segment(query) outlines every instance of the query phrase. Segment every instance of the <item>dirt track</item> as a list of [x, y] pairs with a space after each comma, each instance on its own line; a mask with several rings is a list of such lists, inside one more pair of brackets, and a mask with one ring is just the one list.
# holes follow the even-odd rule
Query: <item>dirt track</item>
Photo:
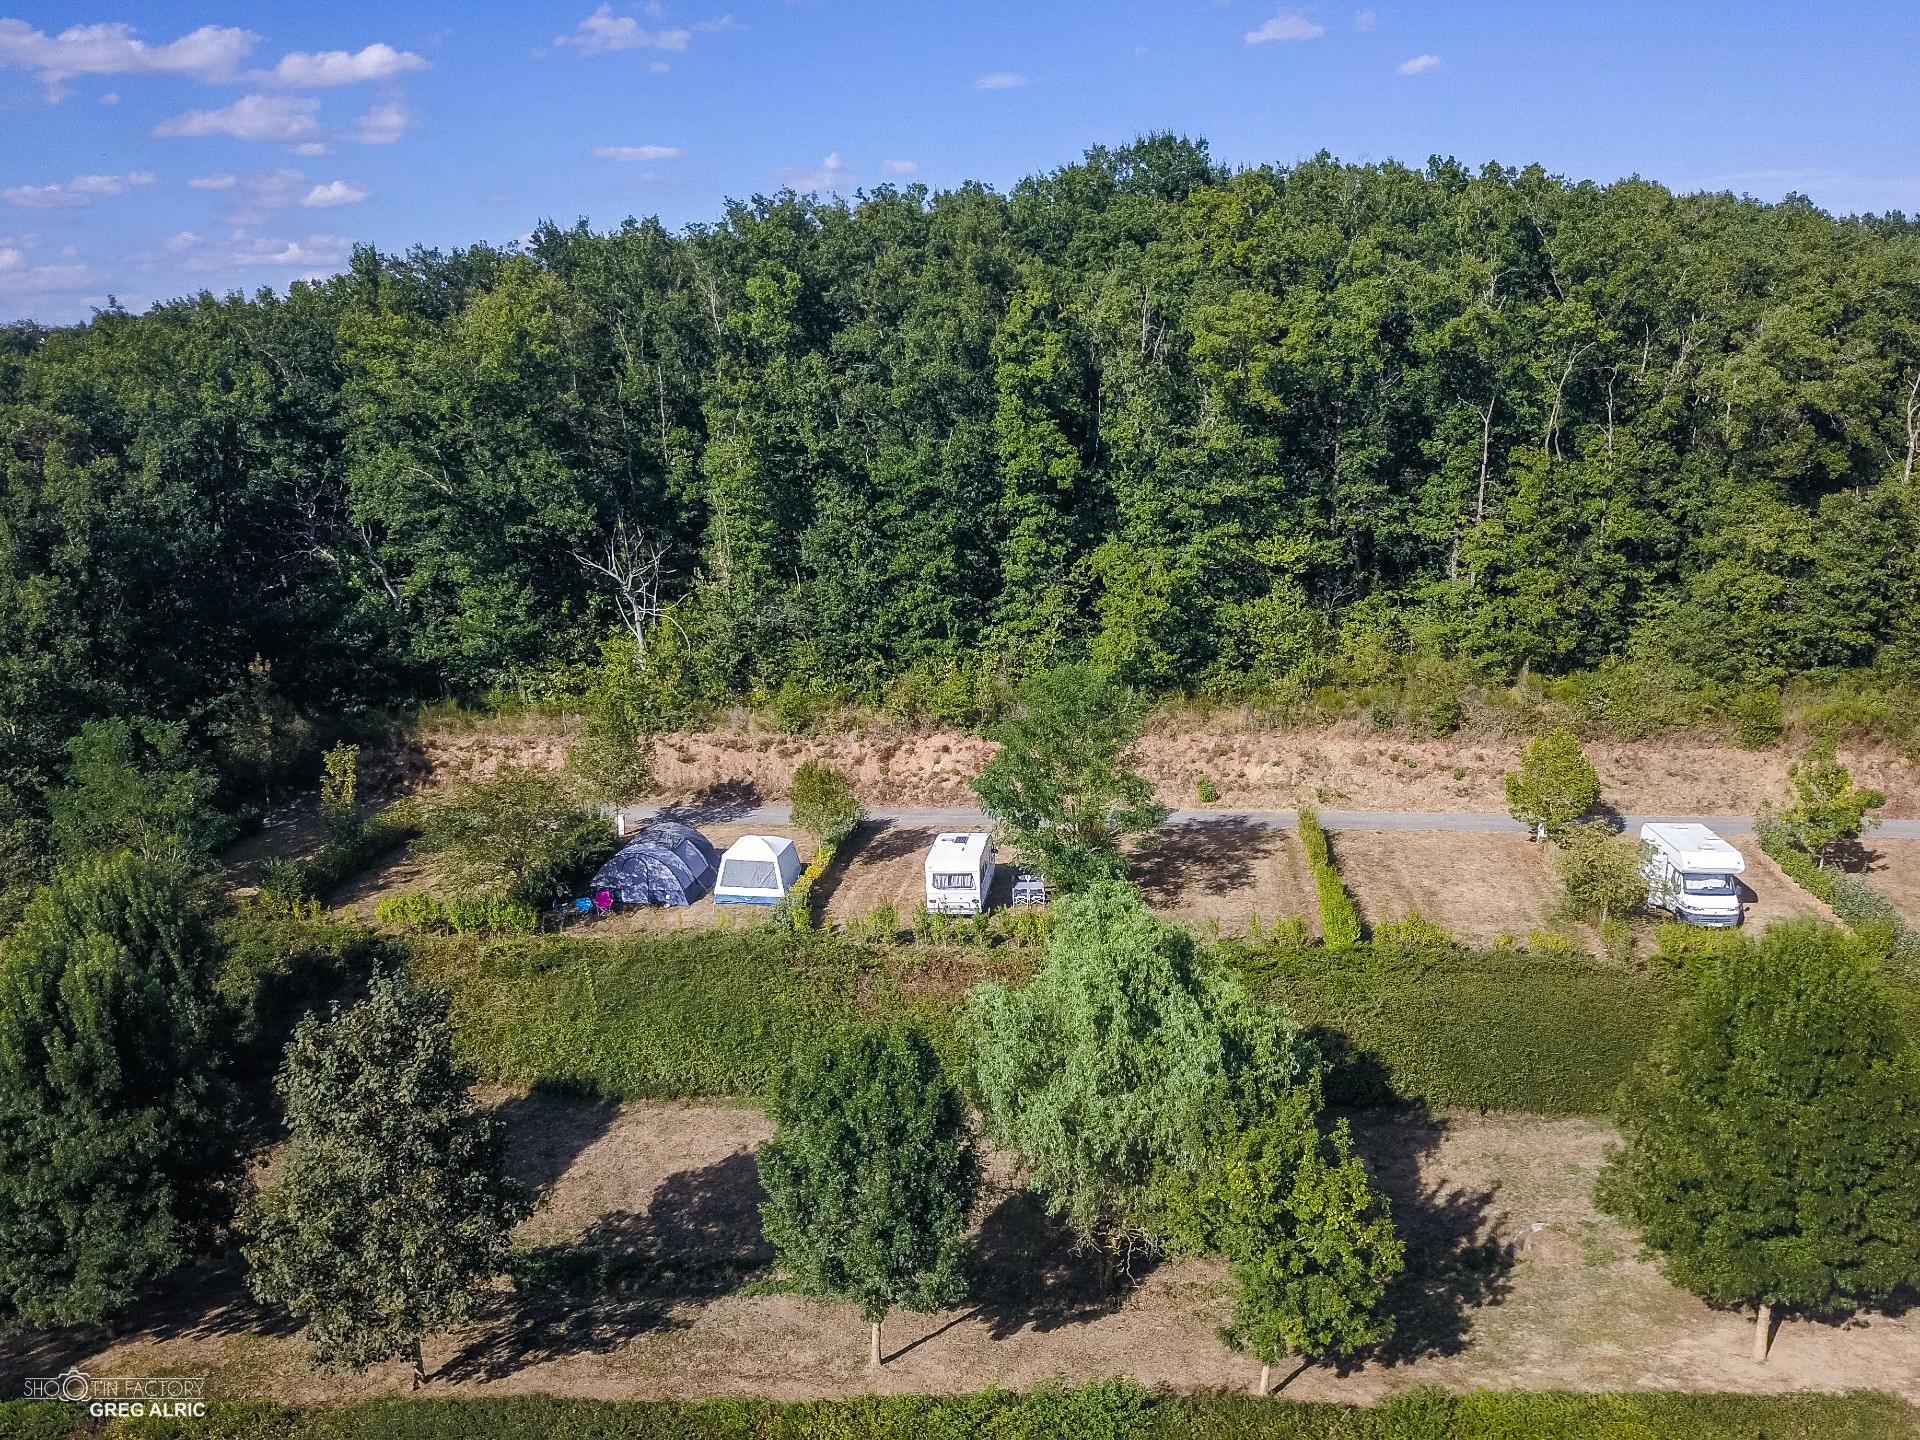
[[[788, 1398], [882, 1391], [945, 1391], [1122, 1374], [1183, 1389], [1248, 1383], [1251, 1362], [1226, 1350], [1214, 1333], [1226, 1314], [1217, 1265], [1185, 1262], [1152, 1268], [1129, 1294], [1104, 1294], [1029, 1198], [999, 1172], [978, 1221], [974, 1300], [964, 1309], [930, 1317], [899, 1315], [887, 1324], [888, 1365], [877, 1381], [863, 1373], [864, 1337], [853, 1307], [754, 1289], [770, 1257], [757, 1225], [758, 1183], [751, 1151], [769, 1132], [757, 1109], [706, 1104], [611, 1105], [537, 1098], [506, 1099], [516, 1169], [548, 1197], [520, 1238], [558, 1281], [501, 1299], [489, 1322], [428, 1347], [436, 1390], [475, 1394], [544, 1392], [603, 1398], [756, 1394]], [[1611, 1130], [1598, 1120], [1466, 1115], [1359, 1119], [1355, 1133], [1409, 1243], [1410, 1269], [1392, 1299], [1400, 1331], [1379, 1355], [1344, 1375], [1316, 1366], [1288, 1385], [1294, 1398], [1363, 1400], [1416, 1385], [1595, 1389], [1677, 1388], [1752, 1391], [1881, 1387], [1920, 1400], [1920, 1314], [1867, 1316], [1847, 1326], [1787, 1321], [1764, 1368], [1749, 1361], [1750, 1321], [1672, 1289], [1589, 1197]], [[113, 1346], [79, 1335], [0, 1343], [0, 1389], [77, 1363], [95, 1373], [208, 1374], [210, 1397], [258, 1396], [311, 1404], [406, 1390], [406, 1368], [389, 1364], [360, 1377], [313, 1374], [298, 1338], [250, 1303], [233, 1268], [209, 1268]]]

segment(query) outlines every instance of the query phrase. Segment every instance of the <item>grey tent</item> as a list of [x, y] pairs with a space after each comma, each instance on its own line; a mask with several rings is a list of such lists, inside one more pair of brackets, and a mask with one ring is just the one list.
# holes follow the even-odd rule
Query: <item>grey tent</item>
[[638, 834], [598, 870], [591, 881], [591, 889], [609, 891], [622, 904], [680, 906], [698, 900], [711, 890], [719, 861], [713, 846], [694, 829], [676, 822], [664, 821], [652, 824]]

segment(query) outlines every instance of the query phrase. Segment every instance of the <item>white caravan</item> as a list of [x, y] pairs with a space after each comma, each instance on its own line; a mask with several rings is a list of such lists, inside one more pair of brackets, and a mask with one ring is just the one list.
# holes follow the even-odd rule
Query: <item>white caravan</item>
[[992, 846], [989, 834], [977, 832], [939, 834], [925, 859], [925, 900], [928, 913], [971, 915], [985, 913], [995, 871]]
[[1743, 916], [1740, 876], [1746, 867], [1741, 852], [1704, 825], [1692, 823], [1645, 823], [1641, 829], [1641, 839], [1649, 848], [1641, 870], [1649, 885], [1649, 905], [1668, 911], [1684, 923], [1714, 927], [1739, 926]]

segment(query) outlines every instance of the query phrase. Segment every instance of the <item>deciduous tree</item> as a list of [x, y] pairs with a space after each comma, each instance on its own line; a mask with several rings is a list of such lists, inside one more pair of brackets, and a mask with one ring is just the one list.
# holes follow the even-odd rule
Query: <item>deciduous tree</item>
[[1561, 726], [1535, 739], [1522, 752], [1520, 770], [1505, 775], [1505, 788], [1511, 814], [1539, 834], [1557, 838], [1567, 826], [1591, 809], [1600, 799], [1599, 778], [1572, 732]]
[[923, 1033], [909, 1029], [895, 1032], [864, 1031], [801, 1053], [786, 1070], [772, 1098], [776, 1135], [759, 1151], [759, 1170], [769, 1198], [762, 1209], [765, 1232], [786, 1268], [809, 1290], [855, 1300], [870, 1328], [870, 1365], [881, 1363], [881, 1326], [892, 1307], [929, 1311], [953, 1303], [965, 1293], [964, 1234], [978, 1185], [978, 1166], [966, 1125], [964, 1105]]
[[528, 1212], [526, 1196], [505, 1172], [502, 1122], [472, 1098], [471, 1075], [454, 1057], [445, 995], [381, 974], [366, 1000], [323, 1021], [309, 1013], [294, 1032], [278, 1082], [289, 1132], [281, 1181], [255, 1198], [244, 1217], [250, 1286], [261, 1301], [285, 1307], [302, 1320], [316, 1359], [323, 1367], [358, 1369], [393, 1358], [410, 1359], [415, 1387], [425, 1382], [424, 1339], [470, 1320], [490, 1281], [504, 1270], [510, 1229]]
[[1920, 1066], [1873, 958], [1839, 930], [1804, 921], [1774, 925], [1758, 944], [1731, 938], [1700, 963], [1674, 1022], [1624, 1086], [1614, 1109], [1625, 1143], [1610, 1156], [1596, 1192], [1603, 1208], [1634, 1225], [1673, 1281], [1719, 1304], [1756, 1308], [1755, 1358], [1765, 1359], [1772, 1310], [1783, 1305], [1821, 1315], [1845, 1312], [1920, 1281]]
[[571, 883], [603, 856], [611, 841], [611, 827], [583, 806], [560, 774], [534, 767], [505, 763], [490, 776], [456, 783], [447, 793], [425, 806], [417, 848], [442, 860], [461, 884], [538, 907], [567, 894]]
[[172, 865], [124, 853], [75, 865], [36, 898], [0, 958], [0, 1327], [43, 1326], [105, 1320], [127, 1309], [149, 1283], [201, 1252], [231, 1216], [238, 1184], [238, 1100], [228, 1077], [231, 1022], [215, 992], [223, 954]]
[[1049, 880], [1068, 888], [1125, 872], [1121, 841], [1159, 826], [1166, 812], [1153, 801], [1151, 785], [1127, 766], [1127, 753], [1140, 734], [1142, 704], [1136, 695], [1088, 664], [1067, 664], [1038, 675], [1022, 687], [1020, 712], [989, 732], [1001, 747], [972, 784], [984, 809], [1015, 846], [1032, 855]]
[[1824, 866], [1827, 849], [1841, 841], [1857, 838], [1864, 826], [1877, 823], [1865, 814], [1886, 804], [1882, 792], [1856, 786], [1847, 767], [1838, 760], [1834, 743], [1829, 740], [1811, 747], [1788, 771], [1792, 795], [1779, 817], [1791, 830], [1794, 840]]

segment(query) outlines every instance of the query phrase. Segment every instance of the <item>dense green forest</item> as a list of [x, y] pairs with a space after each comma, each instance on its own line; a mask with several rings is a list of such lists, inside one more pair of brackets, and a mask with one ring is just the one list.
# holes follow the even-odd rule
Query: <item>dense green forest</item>
[[[0, 328], [0, 817], [19, 852], [83, 720], [111, 715], [175, 722], [230, 775], [275, 763], [284, 731], [453, 694], [566, 694], [637, 617], [659, 694], [692, 703], [781, 690], [868, 700], [1083, 655], [1150, 691], [1233, 695], [1368, 680], [1422, 666], [1484, 680], [1632, 665], [1731, 691], [1870, 667], [1895, 685], [1920, 677], [1915, 464], [1920, 438], [1920, 224], [1622, 182], [1605, 187], [1497, 167], [1305, 164], [1227, 172], [1197, 142], [1157, 135], [997, 192], [884, 187], [850, 205], [781, 193], [675, 235], [651, 220], [603, 234], [544, 225], [524, 248], [355, 255], [347, 273], [279, 295], [196, 297], [67, 329]], [[642, 571], [626, 602], [600, 569], [616, 536]]]

